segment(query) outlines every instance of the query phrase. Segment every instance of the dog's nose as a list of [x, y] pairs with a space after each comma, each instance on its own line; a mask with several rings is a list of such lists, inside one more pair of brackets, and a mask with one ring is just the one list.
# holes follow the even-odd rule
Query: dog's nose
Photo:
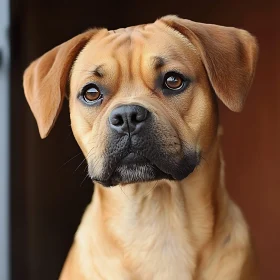
[[149, 111], [143, 107], [142, 106], [134, 105], [124, 105], [114, 109], [111, 113], [109, 117], [109, 121], [110, 125], [111, 128], [119, 133], [124, 134], [137, 134], [143, 126], [144, 126], [149, 115]]

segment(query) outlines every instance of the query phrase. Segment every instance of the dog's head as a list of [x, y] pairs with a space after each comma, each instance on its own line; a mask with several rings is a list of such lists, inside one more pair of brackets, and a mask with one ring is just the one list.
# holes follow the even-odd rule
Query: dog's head
[[42, 139], [46, 137], [51, 129], [59, 113], [64, 97], [69, 94], [71, 122], [74, 135], [88, 161], [89, 173], [92, 179], [101, 183], [105, 186], [162, 179], [181, 180], [188, 176], [200, 162], [200, 158], [209, 151], [217, 134], [218, 120], [216, 96], [233, 111], [241, 111], [253, 78], [257, 55], [257, 47], [255, 39], [246, 31], [233, 28], [198, 23], [172, 16], [167, 16], [151, 24], [110, 31], [103, 29], [90, 30], [53, 49], [31, 64], [24, 74], [24, 88], [27, 99], [37, 121]]

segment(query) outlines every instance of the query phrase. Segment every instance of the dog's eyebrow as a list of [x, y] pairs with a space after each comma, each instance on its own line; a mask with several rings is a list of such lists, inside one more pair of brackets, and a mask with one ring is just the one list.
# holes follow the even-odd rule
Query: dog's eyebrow
[[97, 77], [102, 78], [104, 75], [104, 65], [102, 64], [100, 65], [96, 65], [93, 70], [92, 70], [89, 72]]
[[162, 67], [166, 64], [166, 59], [164, 57], [158, 56], [153, 56], [152, 59], [152, 64], [155, 69], [156, 70], [157, 70]]
[[166, 64], [166, 59], [162, 57], [158, 56], [154, 56], [153, 58], [152, 56], [152, 65], [154, 66], [155, 70], [157, 70], [162, 67]]

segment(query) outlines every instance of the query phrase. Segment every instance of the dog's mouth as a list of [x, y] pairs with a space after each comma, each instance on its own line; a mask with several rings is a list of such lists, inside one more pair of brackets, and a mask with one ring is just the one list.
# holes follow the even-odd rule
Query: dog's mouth
[[134, 183], [141, 182], [145, 182], [163, 179], [167, 179], [172, 180], [173, 178], [171, 175], [163, 171], [144, 156], [130, 151], [130, 153], [123, 157], [118, 164], [116, 168], [112, 173], [108, 180], [95, 180], [105, 186], [114, 186], [120, 184], [124, 185]]
[[[179, 140], [175, 144], [173, 138], [171, 143], [163, 140], [155, 136], [158, 134], [153, 127], [148, 127], [149, 131], [143, 129], [142, 133], [135, 135], [126, 135], [112, 134], [108, 140], [107, 147], [104, 151], [103, 157], [100, 161], [96, 159], [89, 162], [89, 174], [92, 180], [98, 182], [104, 186], [110, 186], [130, 184], [142, 182], [156, 181], [164, 179], [181, 181], [192, 173], [200, 161], [200, 153], [190, 146], [185, 144], [178, 147]], [[97, 172], [95, 170], [96, 163], [100, 164], [101, 171]], [[170, 145], [165, 144], [166, 142]]]

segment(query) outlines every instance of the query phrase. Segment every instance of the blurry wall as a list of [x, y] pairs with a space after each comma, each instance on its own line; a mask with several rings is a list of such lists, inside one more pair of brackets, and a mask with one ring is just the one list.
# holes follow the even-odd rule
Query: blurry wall
[[230, 0], [225, 1], [213, 0], [179, 1], [174, 2], [160, 1], [103, 1], [11, 0], [12, 17], [11, 41], [12, 45], [11, 94], [12, 109], [11, 116], [12, 184], [11, 188], [12, 196], [12, 279], [44, 280], [57, 279], [60, 270], [85, 207], [91, 198], [92, 184], [86, 178], [85, 165], [77, 168], [83, 159], [78, 147], [74, 140], [69, 126], [68, 107], [66, 103], [55, 127], [47, 139], [40, 140], [35, 121], [26, 103], [21, 86], [23, 70], [31, 61], [53, 47], [92, 26], [104, 26], [110, 29], [154, 21], [158, 17], [168, 14], [177, 14], [183, 17], [198, 21], [238, 27], [248, 30], [258, 38], [260, 46], [260, 57], [255, 80], [245, 110], [240, 114], [232, 113], [221, 104], [221, 117], [224, 128], [224, 151], [226, 163], [226, 176], [227, 186], [234, 200], [241, 206], [251, 228], [259, 257], [262, 279], [277, 279], [280, 254], [280, 209], [278, 201], [280, 193], [279, 165], [280, 119], [279, 69], [280, 61], [280, 34], [278, 30], [280, 25], [280, 1], [254, 1]]
[[0, 94], [1, 98], [0, 107], [0, 249], [0, 280], [8, 280], [9, 265], [8, 263], [9, 259], [8, 255], [9, 241], [9, 223], [8, 221], [9, 217], [8, 213], [9, 207], [9, 157], [9, 116], [9, 46], [8, 41], [9, 13], [9, 0], [2, 0], [0, 3]]

